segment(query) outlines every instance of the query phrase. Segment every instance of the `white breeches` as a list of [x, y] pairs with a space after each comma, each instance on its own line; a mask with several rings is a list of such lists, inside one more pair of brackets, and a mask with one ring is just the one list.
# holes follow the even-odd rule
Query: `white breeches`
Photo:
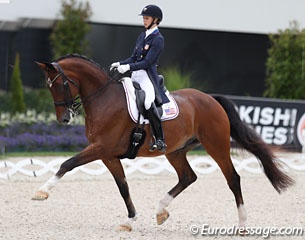
[[139, 70], [137, 71], [133, 71], [131, 77], [132, 81], [139, 83], [142, 89], [144, 90], [145, 94], [145, 100], [144, 105], [146, 110], [148, 110], [151, 106], [155, 99], [155, 91], [152, 83], [148, 76], [147, 72], [144, 70]]

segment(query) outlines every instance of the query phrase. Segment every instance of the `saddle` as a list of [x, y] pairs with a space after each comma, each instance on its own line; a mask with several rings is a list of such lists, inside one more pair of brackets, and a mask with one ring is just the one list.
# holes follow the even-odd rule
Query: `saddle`
[[[132, 129], [130, 137], [129, 147], [126, 153], [118, 157], [121, 159], [125, 158], [134, 159], [137, 155], [140, 148], [143, 144], [146, 137], [146, 132], [144, 128], [148, 121], [147, 111], [144, 106], [145, 96], [145, 91], [141, 89], [140, 85], [136, 82], [132, 82], [129, 77], [131, 77], [129, 72], [121, 74], [114, 68], [110, 70], [109, 75], [112, 79], [123, 84], [126, 96], [128, 109], [130, 116], [137, 125], [136, 127]], [[173, 119], [178, 116], [179, 112], [177, 105], [172, 97], [168, 95], [169, 99], [171, 99], [171, 103], [161, 105], [155, 104], [160, 117], [162, 116], [162, 120], [169, 120]], [[162, 89], [168, 92], [165, 87], [164, 83], [164, 79], [162, 75], [159, 75]], [[137, 112], [132, 112], [136, 109], [137, 107]], [[133, 95], [135, 97], [129, 97]]]
[[[140, 84], [136, 82], [132, 82], [135, 89], [136, 100], [136, 104], [139, 111], [142, 116], [144, 116], [145, 119], [147, 119], [147, 112], [144, 106], [145, 96], [145, 91], [141, 89]], [[128, 77], [129, 77], [130, 79], [131, 75], [130, 71], [125, 72], [127, 73], [122, 74], [117, 71], [117, 68], [111, 68], [108, 74], [114, 80], [119, 82], [122, 81], [123, 78]], [[159, 75], [160, 80], [160, 84], [161, 88], [165, 93], [167, 90], [164, 83], [164, 77], [161, 75]], [[163, 113], [163, 111], [162, 106], [161, 106], [157, 103], [156, 102], [157, 109], [159, 113], [159, 116], [162, 117]]]
[[[144, 128], [145, 127], [145, 123], [144, 121], [141, 125], [140, 121], [140, 117], [141, 115], [146, 119], [148, 118], [147, 113], [147, 111], [144, 106], [145, 96], [145, 91], [141, 89], [140, 84], [136, 82], [132, 82], [135, 90], [136, 100], [136, 104], [140, 114], [138, 114], [137, 125], [132, 131], [130, 137], [130, 141], [128, 151], [124, 154], [120, 156], [119, 155], [120, 159], [126, 158], [133, 159], [135, 158], [140, 148], [143, 144], [146, 137], [146, 132]], [[162, 115], [163, 111], [161, 106], [157, 108], [160, 116]]]
[[[136, 100], [136, 104], [139, 111], [142, 116], [147, 119], [147, 112], [144, 106], [145, 96], [145, 91], [141, 89], [140, 84], [136, 82], [132, 82], [135, 89]], [[161, 117], [163, 113], [162, 106], [157, 106], [157, 109], [159, 113], [160, 118]], [[163, 84], [164, 84], [164, 80], [163, 76], [159, 75], [161, 76], [163, 80]]]

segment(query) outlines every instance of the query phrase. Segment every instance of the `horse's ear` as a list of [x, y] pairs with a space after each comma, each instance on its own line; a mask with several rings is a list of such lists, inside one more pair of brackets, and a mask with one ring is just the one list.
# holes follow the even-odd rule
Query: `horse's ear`
[[56, 71], [56, 70], [52, 64], [51, 63], [47, 63], [47, 62], [42, 63], [35, 61], [36, 64], [44, 71]]

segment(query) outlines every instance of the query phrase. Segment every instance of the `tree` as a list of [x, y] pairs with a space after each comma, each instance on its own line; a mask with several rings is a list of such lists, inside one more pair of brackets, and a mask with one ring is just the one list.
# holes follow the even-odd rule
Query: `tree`
[[11, 98], [9, 102], [10, 104], [10, 109], [12, 113], [21, 112], [25, 112], [26, 108], [24, 101], [23, 87], [22, 84], [20, 69], [20, 60], [19, 55], [17, 52], [15, 59], [15, 61], [12, 75], [10, 83], [10, 96]]
[[76, 53], [86, 55], [88, 52], [88, 42], [85, 38], [86, 34], [90, 31], [90, 27], [87, 22], [92, 14], [90, 6], [88, 2], [84, 3], [79, 3], [77, 4], [76, 0], [62, 0], [62, 8], [60, 12], [62, 19], [58, 20], [50, 36], [51, 44], [54, 58], [59, 58], [57, 57], [63, 56], [69, 53]]
[[264, 94], [265, 96], [278, 98], [291, 99], [305, 99], [305, 30], [300, 30], [296, 22], [292, 22], [289, 28], [283, 31], [280, 31], [276, 34], [269, 35], [271, 46], [268, 52], [268, 56], [266, 64], [266, 68], [267, 72], [266, 81], [267, 88]]

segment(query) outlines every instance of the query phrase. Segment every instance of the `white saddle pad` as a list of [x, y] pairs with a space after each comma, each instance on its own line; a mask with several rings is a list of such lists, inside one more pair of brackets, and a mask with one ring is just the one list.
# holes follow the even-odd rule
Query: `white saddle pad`
[[[123, 78], [121, 82], [122, 82], [125, 92], [127, 103], [128, 111], [131, 118], [136, 123], [138, 118], [139, 112], [137, 108], [135, 90], [131, 80], [131, 78], [125, 77], [127, 78]], [[162, 121], [171, 120], [177, 117], [179, 113], [179, 109], [177, 104], [174, 98], [170, 95], [168, 91], [167, 90], [166, 94], [170, 102], [162, 105], [163, 113], [161, 119]], [[144, 118], [141, 114], [140, 119], [140, 123], [146, 122], [145, 123], [145, 125], [149, 123], [148, 119], [144, 119]]]

